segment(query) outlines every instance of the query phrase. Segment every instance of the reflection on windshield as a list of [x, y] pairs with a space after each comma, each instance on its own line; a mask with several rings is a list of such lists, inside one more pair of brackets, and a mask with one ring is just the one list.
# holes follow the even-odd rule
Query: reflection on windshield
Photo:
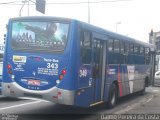
[[62, 23], [46, 22], [14, 22], [12, 26], [12, 46], [13, 48], [35, 50], [46, 50], [59, 51], [64, 50], [64, 49], [66, 45], [67, 39], [68, 34], [69, 24]]

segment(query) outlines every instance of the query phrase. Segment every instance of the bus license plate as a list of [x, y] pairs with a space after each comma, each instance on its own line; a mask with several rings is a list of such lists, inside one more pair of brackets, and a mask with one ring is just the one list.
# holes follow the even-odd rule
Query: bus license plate
[[28, 80], [28, 84], [31, 85], [41, 86], [40, 85], [40, 80]]

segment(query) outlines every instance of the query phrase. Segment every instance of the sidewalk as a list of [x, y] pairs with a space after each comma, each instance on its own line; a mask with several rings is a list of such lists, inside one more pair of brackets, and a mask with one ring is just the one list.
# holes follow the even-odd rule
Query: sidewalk
[[159, 92], [160, 94], [160, 86], [150, 86], [146, 88], [146, 92], [150, 92], [157, 93]]

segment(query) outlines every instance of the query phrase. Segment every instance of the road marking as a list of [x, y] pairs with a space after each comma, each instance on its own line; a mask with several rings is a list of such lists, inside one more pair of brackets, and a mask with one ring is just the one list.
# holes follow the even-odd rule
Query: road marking
[[153, 90], [153, 92], [159, 92], [159, 90]]
[[150, 98], [146, 101], [143, 103], [143, 105], [151, 101], [154, 97], [154, 95], [152, 95], [151, 98]]
[[32, 104], [35, 104], [43, 101], [34, 101], [36, 102], [32, 102], [21, 104], [8, 107], [0, 108], [0, 112], [2, 110], [14, 108], [24, 106]]

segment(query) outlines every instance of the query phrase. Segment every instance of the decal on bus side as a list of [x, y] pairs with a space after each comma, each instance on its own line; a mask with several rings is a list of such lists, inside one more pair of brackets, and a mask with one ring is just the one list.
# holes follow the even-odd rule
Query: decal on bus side
[[19, 71], [24, 72], [25, 71], [23, 67], [24, 67], [25, 63], [20, 63], [22, 62], [18, 63], [17, 62], [13, 64], [15, 64], [14, 72], [15, 71]]
[[79, 73], [79, 77], [86, 77], [87, 75], [87, 70], [85, 69], [80, 69]]
[[28, 57], [25, 56], [13, 55], [13, 61], [15, 65], [14, 71], [19, 71], [24, 72], [25, 71], [24, 68], [23, 68], [26, 63], [26, 58]]
[[45, 68], [38, 67], [37, 72], [38, 74], [49, 75], [58, 75], [58, 70], [59, 66], [58, 62], [59, 64], [59, 60], [54, 59], [50, 59], [44, 58], [44, 60], [46, 63], [47, 61], [46, 66]]
[[26, 56], [23, 56], [13, 55], [13, 62], [19, 62], [26, 63]]
[[135, 74], [135, 66], [127, 66], [128, 76], [129, 81], [130, 93], [133, 93], [133, 86], [134, 82], [133, 82]]
[[49, 75], [58, 75], [58, 69], [46, 68], [42, 68], [38, 67], [37, 72], [38, 74]]

